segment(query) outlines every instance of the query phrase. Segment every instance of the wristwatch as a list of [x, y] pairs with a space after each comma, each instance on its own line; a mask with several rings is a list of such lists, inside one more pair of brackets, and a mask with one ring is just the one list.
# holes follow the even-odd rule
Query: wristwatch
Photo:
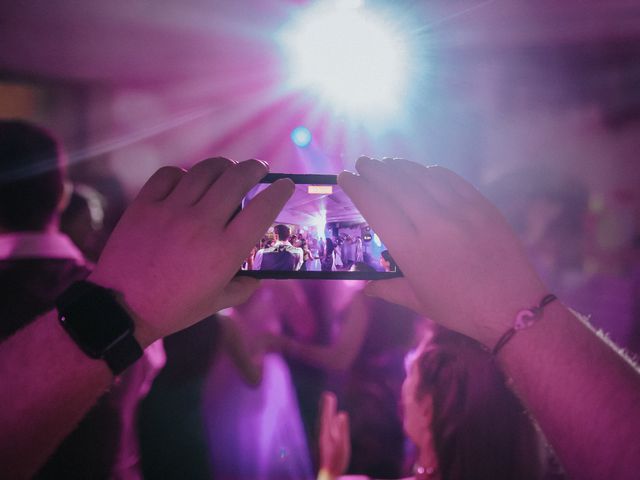
[[134, 324], [131, 317], [116, 299], [116, 295], [114, 291], [87, 281], [80, 281], [73, 284], [56, 299], [56, 306], [58, 310], [60, 324], [85, 354], [94, 359], [104, 359], [114, 374], [118, 375], [142, 356], [143, 351], [134, 336]]

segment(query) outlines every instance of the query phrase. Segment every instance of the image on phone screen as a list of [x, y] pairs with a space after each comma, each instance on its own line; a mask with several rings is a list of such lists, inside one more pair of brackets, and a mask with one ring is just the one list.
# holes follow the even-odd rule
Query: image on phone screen
[[337, 183], [337, 175], [269, 174], [249, 192], [243, 201], [243, 207], [270, 184], [281, 178], [291, 178], [296, 185], [294, 193], [285, 206], [242, 264], [239, 274], [261, 278], [374, 279], [380, 279], [401, 276], [400, 272], [385, 246]]

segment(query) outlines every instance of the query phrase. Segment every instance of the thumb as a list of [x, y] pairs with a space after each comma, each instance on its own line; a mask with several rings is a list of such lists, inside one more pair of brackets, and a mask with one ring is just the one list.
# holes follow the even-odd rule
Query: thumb
[[216, 304], [216, 311], [220, 310], [241, 304], [247, 301], [260, 285], [259, 280], [249, 277], [243, 277], [239, 276], [231, 279], [231, 280], [223, 289]]
[[424, 309], [414, 291], [406, 278], [394, 278], [394, 279], [371, 281], [365, 286], [364, 293], [368, 296], [376, 297], [386, 301], [407, 307], [422, 315], [425, 315]]

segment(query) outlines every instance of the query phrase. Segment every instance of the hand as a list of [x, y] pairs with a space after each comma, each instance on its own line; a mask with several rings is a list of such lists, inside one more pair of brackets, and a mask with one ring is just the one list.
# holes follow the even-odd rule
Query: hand
[[271, 352], [284, 353], [288, 342], [288, 338], [282, 335], [266, 331], [259, 336], [262, 346], [266, 352]]
[[499, 212], [471, 185], [451, 171], [441, 167], [426, 167], [403, 159], [386, 159], [381, 162], [361, 156], [356, 165], [359, 176], [344, 171], [339, 177], [339, 183], [382, 239], [404, 274], [404, 278], [374, 282], [368, 285], [366, 293], [407, 306], [450, 328], [472, 337], [491, 348], [502, 334], [512, 326], [516, 313], [537, 303], [547, 291], [530, 265], [521, 245]]
[[290, 180], [279, 180], [257, 195], [244, 210], [233, 216], [244, 195], [269, 171], [265, 163], [255, 160], [238, 163], [224, 158], [202, 160], [187, 172], [175, 167], [162, 167], [145, 184], [114, 230], [89, 280], [120, 292], [124, 305], [133, 315], [136, 325], [135, 335], [143, 347], [164, 336], [187, 327], [221, 309], [244, 302], [253, 292], [259, 283], [254, 279], [234, 276], [251, 249], [267, 229], [292, 193], [294, 186]]
[[337, 400], [335, 395], [330, 392], [323, 392], [321, 401], [320, 430], [319, 438], [320, 460], [320, 470], [324, 473], [324, 477], [333, 478], [338, 477], [344, 473], [348, 466], [350, 458], [350, 444], [349, 419], [346, 412], [337, 412]]

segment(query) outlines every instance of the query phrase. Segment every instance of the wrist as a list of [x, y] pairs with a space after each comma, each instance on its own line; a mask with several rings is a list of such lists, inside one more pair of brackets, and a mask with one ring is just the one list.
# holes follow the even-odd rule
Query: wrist
[[116, 376], [120, 374], [143, 355], [143, 349], [134, 335], [135, 326], [132, 316], [117, 299], [117, 292], [103, 286], [85, 280], [75, 282], [66, 288], [55, 300], [59, 323], [82, 351], [91, 358], [104, 360]]
[[548, 289], [540, 282], [523, 288], [519, 288], [517, 292], [501, 291], [495, 293], [494, 298], [487, 298], [487, 305], [495, 305], [495, 307], [487, 310], [485, 314], [480, 317], [475, 330], [470, 336], [484, 345], [487, 349], [492, 350], [507, 331], [513, 327], [515, 319], [522, 310], [528, 309], [537, 304], [543, 297], [549, 293]]
[[496, 356], [505, 345], [520, 331], [531, 328], [543, 318], [545, 308], [551, 303], [557, 300], [556, 296], [552, 294], [548, 294], [541, 298], [538, 304], [519, 311], [514, 320], [513, 325], [508, 329], [505, 332], [495, 344], [491, 351], [492, 355]]
[[133, 335], [143, 350], [151, 344], [163, 337], [158, 333], [148, 323], [144, 321], [143, 315], [138, 312], [131, 304], [130, 298], [125, 291], [114, 286], [109, 282], [92, 273], [88, 276], [86, 280], [99, 286], [110, 289], [114, 292], [116, 301], [127, 313], [131, 318], [133, 322]]

